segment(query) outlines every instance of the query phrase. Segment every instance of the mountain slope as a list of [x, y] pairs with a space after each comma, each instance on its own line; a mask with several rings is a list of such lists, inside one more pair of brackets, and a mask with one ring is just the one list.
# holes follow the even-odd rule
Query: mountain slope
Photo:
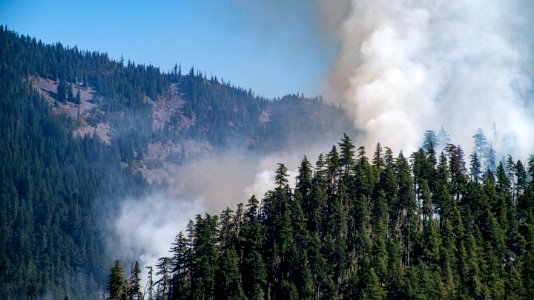
[[95, 299], [95, 292], [102, 289], [103, 276], [102, 269], [108, 264], [100, 238], [99, 210], [107, 206], [103, 200], [120, 195], [139, 192], [145, 184], [143, 179], [119, 167], [120, 157], [112, 155], [110, 147], [93, 138], [73, 139], [71, 134], [72, 126], [70, 120], [53, 114], [48, 105], [23, 79], [22, 75], [3, 62], [0, 71], [0, 183], [0, 294], [7, 299], [11, 297], [33, 299], [47, 294], [54, 298], [70, 293]]
[[[162, 73], [158, 68], [110, 60], [106, 54], [64, 48], [61, 44], [47, 45], [28, 37], [22, 37], [2, 29], [3, 53], [7, 64], [22, 74], [53, 108], [54, 113], [68, 115], [75, 123], [75, 135], [80, 136], [96, 134], [106, 143], [118, 146], [123, 161], [130, 166], [134, 160], [136, 167], [147, 166], [143, 156], [155, 157], [150, 151], [165, 152], [164, 156], [173, 158], [173, 163], [178, 164], [208, 151], [232, 148], [259, 151], [268, 151], [282, 147], [306, 144], [325, 138], [326, 134], [352, 131], [351, 123], [340, 108], [325, 104], [321, 99], [307, 99], [298, 95], [290, 95], [270, 101], [247, 90], [229, 85], [214, 77], [207, 79], [205, 75], [191, 68], [187, 74], [182, 74], [181, 69], [176, 67], [171, 73]], [[152, 167], [164, 163], [151, 161], [148, 165]], [[80, 100], [76, 100], [78, 91]]]
[[306, 99], [296, 94], [269, 101], [252, 93], [191, 70], [185, 75], [177, 68], [172, 73], [163, 73], [158, 68], [114, 61], [105, 54], [68, 49], [60, 44], [47, 45], [33, 38], [20, 36], [0, 26], [0, 155], [0, 295], [32, 299], [41, 297], [58, 298], [69, 294], [92, 299], [106, 286], [104, 273], [111, 262], [104, 255], [104, 243], [102, 237], [102, 215], [111, 214], [118, 204], [113, 200], [129, 195], [138, 195], [150, 188], [147, 182], [164, 182], [172, 169], [204, 154], [225, 149], [238, 149], [242, 151], [266, 152], [283, 147], [306, 145], [323, 138], [332, 132], [350, 131], [351, 125], [341, 110], [318, 99]]

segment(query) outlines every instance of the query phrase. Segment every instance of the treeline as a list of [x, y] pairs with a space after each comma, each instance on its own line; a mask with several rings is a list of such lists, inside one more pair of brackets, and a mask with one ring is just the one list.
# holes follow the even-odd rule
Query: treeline
[[107, 283], [111, 299], [258, 299], [491, 299], [529, 299], [534, 292], [534, 158], [530, 159], [527, 167], [520, 161], [500, 162], [495, 170], [480, 170], [476, 155], [471, 156], [469, 172], [460, 147], [450, 144], [439, 155], [431, 144], [406, 158], [402, 153], [395, 157], [390, 149], [378, 145], [370, 159], [363, 147], [356, 149], [346, 134], [340, 143], [325, 155], [320, 155], [314, 167], [305, 157], [300, 165], [295, 187], [290, 189], [286, 166], [280, 164], [276, 172], [276, 187], [261, 200], [251, 197], [246, 205], [239, 204], [234, 212], [229, 207], [219, 215], [198, 215], [189, 224], [186, 231], [177, 235], [168, 257], [162, 257], [153, 271], [151, 266], [146, 288], [140, 287], [137, 271], [127, 280], [117, 260]]

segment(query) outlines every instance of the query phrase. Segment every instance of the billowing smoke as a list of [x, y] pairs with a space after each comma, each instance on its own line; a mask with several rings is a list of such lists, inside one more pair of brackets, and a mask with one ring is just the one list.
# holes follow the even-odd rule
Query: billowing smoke
[[[167, 192], [157, 192], [135, 199], [123, 199], [118, 215], [112, 222], [111, 238], [108, 245], [114, 258], [129, 261], [137, 261], [144, 266], [154, 266], [160, 257], [169, 256], [169, 250], [176, 234], [181, 230], [185, 229], [189, 219], [204, 211], [202, 197], [186, 197], [166, 191]], [[146, 278], [145, 272], [142, 278]]]
[[490, 133], [493, 123], [502, 136], [512, 134], [517, 137], [517, 146], [524, 156], [533, 151], [534, 141], [532, 137], [533, 113], [527, 106], [531, 92], [532, 56], [530, 55], [532, 40], [529, 28], [533, 28], [531, 15], [534, 1], [464, 0], [458, 1], [436, 0], [353, 0], [348, 10], [344, 12], [332, 8], [338, 2], [318, 0], [318, 5], [324, 12], [327, 27], [339, 41], [340, 49], [330, 76], [330, 83], [340, 96], [344, 107], [353, 118], [355, 126], [366, 134], [365, 141], [366, 146], [372, 146], [378, 142], [400, 150], [410, 151], [421, 145], [423, 134], [426, 129], [438, 129], [443, 125], [449, 132], [453, 142], [468, 147], [472, 145], [472, 137], [479, 127]]

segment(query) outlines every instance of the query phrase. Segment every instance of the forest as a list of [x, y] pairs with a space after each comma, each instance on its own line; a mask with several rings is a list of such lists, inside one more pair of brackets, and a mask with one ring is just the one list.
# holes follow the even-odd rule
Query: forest
[[0, 35], [0, 240], [0, 299], [35, 299], [41, 297], [58, 298], [68, 294], [94, 299], [104, 277], [103, 269], [108, 265], [100, 235], [101, 210], [114, 207], [106, 200], [112, 197], [138, 193], [147, 186], [144, 179], [119, 166], [121, 159], [119, 152], [110, 151], [110, 146], [103, 144], [95, 138], [73, 139], [71, 130], [75, 126], [68, 118], [54, 115], [46, 102], [23, 80], [25, 73], [15, 67], [8, 43], [10, 34], [1, 29]]
[[424, 146], [410, 156], [394, 155], [391, 149], [377, 145], [370, 156], [364, 147], [356, 148], [347, 134], [324, 155], [320, 154], [314, 166], [305, 156], [302, 161], [293, 188], [285, 164], [279, 164], [276, 173], [276, 187], [260, 199], [252, 196], [247, 203], [227, 208], [218, 215], [196, 215], [189, 223], [185, 232], [178, 232], [167, 257], [161, 257], [156, 266], [149, 266], [145, 286], [141, 285], [141, 266], [136, 262], [127, 272], [117, 259], [109, 272], [107, 288], [111, 299], [522, 299], [529, 299], [534, 293], [534, 156], [526, 164], [509, 156], [497, 161], [496, 166], [483, 168], [480, 156], [475, 150], [467, 160], [461, 147], [448, 143], [439, 153], [434, 146], [435, 136], [427, 132]]
[[[183, 74], [179, 66], [166, 73], [155, 67], [110, 59], [106, 54], [67, 48], [60, 44], [48, 45], [0, 26], [0, 261], [0, 294], [2, 299], [97, 299], [105, 294], [112, 299], [258, 299], [449, 298], [528, 299], [534, 292], [534, 160], [521, 161], [494, 150], [481, 131], [474, 134], [475, 150], [467, 158], [462, 148], [443, 138], [444, 133], [426, 132], [424, 147], [406, 157], [378, 144], [372, 155], [354, 145], [348, 135], [313, 164], [304, 157], [294, 183], [281, 163], [276, 173], [276, 188], [260, 199], [253, 197], [247, 203], [225, 210], [219, 215], [194, 215], [186, 231], [177, 234], [168, 256], [149, 267], [107, 256], [103, 223], [113, 215], [123, 197], [142, 194], [152, 189], [137, 167], [147, 163], [148, 145], [159, 142], [193, 140], [209, 144], [213, 151], [235, 147], [257, 152], [324, 140], [331, 132], [347, 132], [352, 126], [340, 108], [296, 94], [270, 100], [193, 69]], [[84, 101], [73, 89], [90, 88], [96, 93], [89, 101], [102, 111], [89, 117], [88, 123], [109, 122], [111, 126], [109, 144], [94, 136], [75, 137], [73, 133], [84, 122], [53, 111], [66, 103], [79, 106]], [[154, 127], [153, 103], [173, 86], [177, 86], [184, 106], [161, 127]], [[49, 104], [28, 80], [32, 75], [51, 81], [58, 87]], [[193, 158], [183, 154], [168, 158], [179, 165]], [[142, 269], [151, 276], [141, 279]]]
[[[182, 74], [180, 65], [166, 73], [153, 66], [111, 59], [107, 54], [66, 47], [59, 43], [46, 44], [35, 38], [18, 34], [0, 25], [0, 299], [57, 299], [67, 297], [78, 299], [96, 299], [106, 290], [107, 270], [113, 262], [108, 256], [106, 242], [106, 222], [114, 217], [122, 199], [149, 192], [164, 185], [150, 185], [139, 169], [171, 162], [179, 166], [203, 154], [180, 152], [161, 160], [148, 160], [148, 145], [160, 143], [180, 143], [192, 141], [206, 146], [206, 152], [232, 148], [255, 152], [264, 152], [293, 143], [303, 144], [323, 138], [331, 128], [351, 128], [350, 123], [340, 108], [326, 104], [321, 98], [309, 99], [297, 94], [275, 99], [267, 99], [216, 77], [206, 78], [205, 73], [192, 69]], [[154, 104], [168, 93], [175, 86], [184, 105], [160, 127], [154, 127]], [[104, 141], [96, 135], [76, 136], [76, 130], [99, 123], [109, 124], [109, 141]], [[95, 107], [86, 119], [61, 113], [60, 108]], [[32, 79], [48, 82], [53, 88], [43, 94], [32, 83]], [[80, 91], [94, 91], [90, 98], [80, 96]], [[262, 112], [268, 117], [260, 121]]]

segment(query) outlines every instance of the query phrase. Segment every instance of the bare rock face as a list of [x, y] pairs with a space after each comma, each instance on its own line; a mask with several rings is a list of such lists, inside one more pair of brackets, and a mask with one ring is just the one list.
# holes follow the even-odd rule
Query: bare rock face
[[153, 129], [158, 130], [163, 128], [165, 124], [169, 122], [173, 116], [180, 112], [183, 107], [185, 102], [182, 98], [182, 96], [179, 91], [176, 84], [171, 84], [169, 90], [163, 95], [159, 96], [153, 101], [149, 99], [148, 102], [152, 105], [153, 119]]
[[[58, 101], [58, 88], [60, 82], [32, 75], [28, 80], [34, 88], [51, 107], [54, 114], [67, 116], [76, 122], [77, 126], [72, 133], [74, 137], [82, 138], [88, 136], [96, 136], [104, 143], [111, 145], [114, 128], [99, 104], [97, 93], [93, 88], [74, 83], [70, 83], [74, 95], [80, 92], [80, 104]], [[165, 141], [158, 141], [150, 142], [142, 160], [137, 162], [135, 169], [143, 175], [149, 183], [164, 183], [175, 174], [179, 166], [176, 161], [180, 159], [189, 159], [214, 150], [208, 142], [191, 139], [186, 139], [179, 142]], [[162, 130], [166, 124], [174, 120], [180, 126], [186, 128], [194, 125], [194, 120], [189, 119], [183, 115], [182, 109], [185, 103], [183, 96], [178, 89], [177, 84], [170, 84], [169, 88], [155, 99], [145, 97], [145, 102], [152, 106], [152, 127], [154, 131]], [[101, 120], [95, 123], [95, 119]], [[99, 119], [94, 116], [101, 116]]]
[[110, 124], [106, 122], [107, 123], [98, 123], [95, 127], [88, 125], [79, 127], [79, 128], [74, 130], [73, 132], [73, 136], [82, 138], [88, 135], [88, 136], [92, 136], [96, 135], [101, 141], [109, 145], [111, 144], [111, 140], [110, 136], [111, 132], [111, 126]]
[[80, 92], [80, 104], [73, 103], [68, 101], [64, 103], [57, 101], [57, 97], [59, 82], [37, 76], [33, 76], [28, 79], [32, 86], [47, 102], [52, 108], [53, 114], [58, 114], [65, 115], [74, 120], [78, 121], [79, 127], [73, 131], [73, 136], [82, 138], [88, 135], [91, 136], [96, 135], [103, 142], [107, 144], [111, 144], [111, 126], [109, 122], [103, 122], [93, 125], [89, 125], [89, 119], [96, 114], [104, 114], [97, 104], [93, 103], [96, 92], [90, 87], [83, 86], [80, 84], [72, 84], [72, 91], [74, 95]]

